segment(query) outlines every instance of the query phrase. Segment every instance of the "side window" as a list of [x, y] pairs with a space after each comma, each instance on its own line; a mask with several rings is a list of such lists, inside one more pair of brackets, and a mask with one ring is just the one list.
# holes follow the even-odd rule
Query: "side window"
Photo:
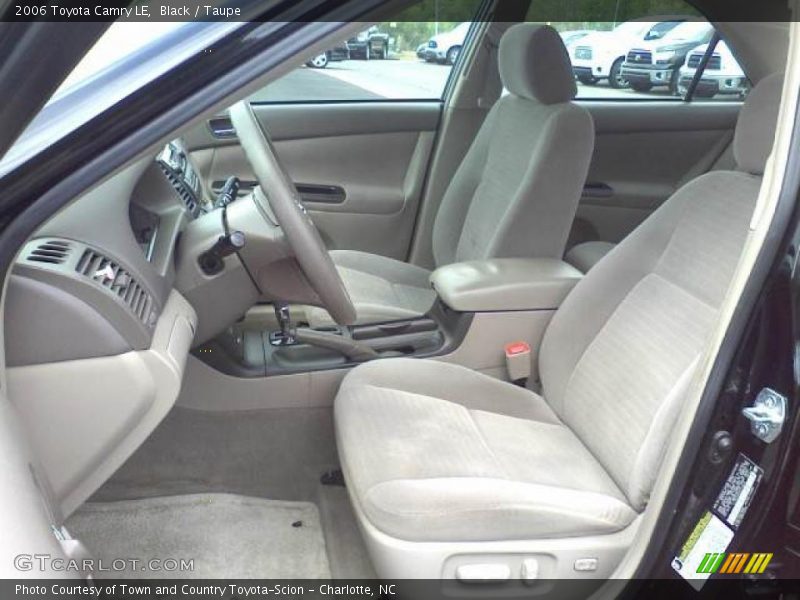
[[[727, 100], [744, 99], [752, 85], [724, 40], [719, 40], [713, 47], [705, 67], [701, 72], [696, 84], [692, 91], [692, 100]], [[693, 50], [688, 54], [685, 66], [681, 68], [681, 74], [679, 82], [679, 94], [685, 98], [694, 80], [709, 46], [705, 44]]]
[[[666, 16], [645, 16], [631, 15], [627, 20], [607, 21], [591, 21], [588, 12], [584, 21], [557, 22], [547, 19], [561, 34], [569, 53], [577, 83], [579, 99], [602, 99], [625, 100], [656, 99], [681, 101], [690, 95], [692, 100], [739, 100], [747, 94], [750, 85], [741, 67], [724, 41], [717, 41], [714, 28], [682, 0], [663, 0], [672, 14]], [[529, 21], [546, 21], [537, 12], [537, 3], [532, 3]], [[696, 76], [710, 43], [714, 48], [701, 74]], [[570, 11], [570, 17], [580, 17], [581, 8]], [[614, 18], [626, 16], [618, 13]]]
[[436, 100], [441, 99], [452, 69], [460, 54], [471, 28], [471, 22], [445, 21], [400, 21], [384, 22], [365, 29], [347, 40], [343, 40], [307, 62], [304, 66], [291, 72], [250, 97], [253, 102], [303, 102], [409, 100]]

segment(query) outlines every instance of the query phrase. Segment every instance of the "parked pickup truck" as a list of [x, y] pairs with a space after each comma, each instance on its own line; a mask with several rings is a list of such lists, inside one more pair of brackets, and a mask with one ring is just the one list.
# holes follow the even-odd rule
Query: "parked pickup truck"
[[642, 43], [630, 48], [622, 65], [622, 76], [635, 91], [648, 92], [654, 87], [667, 86], [672, 93], [677, 94], [680, 68], [685, 64], [687, 55], [700, 44], [709, 42], [714, 32], [713, 26], [706, 21], [688, 21], [678, 25], [659, 40]]
[[388, 33], [383, 33], [378, 30], [377, 26], [373, 26], [347, 41], [347, 47], [349, 51], [349, 55], [352, 60], [357, 58], [367, 60], [373, 58], [384, 59], [388, 58], [389, 52], [389, 43], [390, 37]]
[[575, 76], [583, 85], [592, 85], [607, 78], [612, 88], [623, 88], [629, 86], [621, 76], [621, 69], [627, 51], [634, 45], [663, 37], [670, 30], [688, 18], [686, 17], [672, 17], [658, 22], [636, 20], [625, 22], [610, 31], [594, 31], [569, 48]]
[[[724, 41], [719, 41], [710, 57], [708, 62], [694, 91], [695, 96], [709, 98], [720, 94], [744, 98], [751, 87], [748, 79], [727, 45]], [[703, 44], [690, 51], [686, 63], [680, 70], [678, 89], [681, 96], [685, 95], [708, 48], [708, 44]]]

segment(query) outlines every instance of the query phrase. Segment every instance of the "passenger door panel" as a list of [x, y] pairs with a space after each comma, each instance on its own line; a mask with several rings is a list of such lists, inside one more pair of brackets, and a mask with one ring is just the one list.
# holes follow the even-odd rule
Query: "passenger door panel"
[[596, 132], [595, 148], [583, 196], [579, 206], [570, 241], [571, 245], [588, 240], [620, 241], [662, 204], [672, 193], [687, 181], [713, 168], [733, 168], [729, 148], [740, 107], [739, 103], [716, 102], [614, 101], [583, 101], [582, 105], [590, 111], [594, 119]]
[[[441, 103], [435, 102], [372, 102], [261, 104], [253, 107], [272, 137], [280, 158], [299, 188], [304, 202], [330, 249], [354, 249], [405, 260], [414, 231], [421, 192], [441, 112]], [[595, 149], [585, 189], [572, 230], [570, 245], [589, 240], [621, 241], [685, 182], [714, 168], [733, 168], [730, 147], [740, 104], [735, 102], [623, 101], [581, 101], [594, 117], [596, 132]], [[234, 174], [248, 187], [255, 178], [234, 135], [214, 136], [208, 122], [185, 137], [187, 145], [210, 190]]]
[[[255, 113], [270, 134], [280, 159], [299, 189], [305, 204], [330, 249], [354, 249], [383, 255], [402, 260], [406, 258], [413, 231], [423, 183], [441, 111], [441, 102], [376, 102], [281, 104], [254, 104]], [[229, 176], [235, 175], [245, 182], [253, 182], [254, 174], [234, 136], [214, 136], [207, 123], [184, 138], [209, 189], [216, 187]]]

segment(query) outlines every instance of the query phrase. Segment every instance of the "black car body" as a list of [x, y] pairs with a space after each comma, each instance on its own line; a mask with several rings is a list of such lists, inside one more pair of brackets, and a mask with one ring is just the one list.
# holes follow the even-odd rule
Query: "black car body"
[[337, 46], [310, 60], [305, 63], [308, 68], [325, 68], [329, 62], [337, 62], [347, 60], [350, 58], [349, 50], [345, 44], [340, 46]]

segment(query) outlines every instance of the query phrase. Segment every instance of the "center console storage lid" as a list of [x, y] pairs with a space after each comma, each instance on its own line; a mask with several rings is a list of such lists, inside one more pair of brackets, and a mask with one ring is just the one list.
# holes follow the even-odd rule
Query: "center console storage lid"
[[462, 312], [472, 312], [556, 309], [569, 292], [582, 277], [582, 273], [570, 265], [558, 259], [532, 258], [507, 258], [455, 263], [438, 268], [430, 275], [430, 281], [442, 301], [451, 309]]

